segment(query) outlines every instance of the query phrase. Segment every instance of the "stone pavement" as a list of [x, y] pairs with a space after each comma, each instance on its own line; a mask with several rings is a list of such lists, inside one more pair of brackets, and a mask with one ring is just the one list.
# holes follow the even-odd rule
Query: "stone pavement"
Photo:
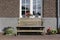
[[60, 35], [59, 34], [53, 35], [23, 35], [13, 36], [1, 35], [0, 33], [0, 40], [60, 40]]

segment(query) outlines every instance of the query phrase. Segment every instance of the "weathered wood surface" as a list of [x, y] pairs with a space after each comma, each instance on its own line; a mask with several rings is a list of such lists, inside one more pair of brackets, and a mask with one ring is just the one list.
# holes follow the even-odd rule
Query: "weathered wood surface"
[[34, 27], [33, 26], [35, 27], [36, 26], [41, 26], [42, 22], [42, 20], [38, 18], [32, 18], [34, 19], [30, 18], [23, 18], [19, 19], [19, 21], [18, 26], [22, 27], [21, 26], [23, 27], [28, 26], [32, 27], [30, 26]]

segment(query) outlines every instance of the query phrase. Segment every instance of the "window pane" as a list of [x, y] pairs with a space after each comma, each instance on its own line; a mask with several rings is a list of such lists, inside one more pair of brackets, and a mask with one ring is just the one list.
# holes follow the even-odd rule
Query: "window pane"
[[27, 0], [22, 0], [22, 16], [25, 17], [25, 8], [26, 10], [25, 6], [26, 8], [25, 4], [25, 1]]
[[27, 12], [30, 12], [30, 0], [22, 0], [22, 16], [25, 17]]
[[25, 12], [26, 18], [29, 13], [30, 15], [30, 0], [26, 0], [26, 14]]
[[22, 0], [22, 5], [26, 4], [25, 3], [25, 0]]
[[36, 0], [33, 0], [33, 15], [36, 15]]
[[26, 5], [30, 5], [30, 0], [26, 0]]
[[36, 0], [33, 0], [33, 3], [36, 4]]
[[30, 0], [26, 0], [26, 10], [29, 11], [30, 11]]
[[33, 13], [37, 18], [37, 16], [41, 16], [41, 10], [42, 4], [42, 0], [33, 0]]

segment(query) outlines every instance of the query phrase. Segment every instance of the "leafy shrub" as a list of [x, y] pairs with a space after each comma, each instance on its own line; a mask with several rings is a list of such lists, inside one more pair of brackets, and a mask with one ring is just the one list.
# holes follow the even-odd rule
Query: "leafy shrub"
[[53, 30], [55, 29], [51, 30], [52, 35], [53, 34], [56, 34], [57, 32], [57, 30]]
[[5, 35], [15, 35], [17, 33], [15, 32], [13, 27], [7, 27], [3, 29]]

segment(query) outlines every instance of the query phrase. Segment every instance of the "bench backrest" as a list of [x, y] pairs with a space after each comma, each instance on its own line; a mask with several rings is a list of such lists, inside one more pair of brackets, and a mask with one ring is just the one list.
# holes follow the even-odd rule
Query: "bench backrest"
[[26, 27], [30, 26], [31, 27], [35, 27], [42, 26], [43, 22], [41, 18], [20, 18], [18, 24], [18, 26]]

